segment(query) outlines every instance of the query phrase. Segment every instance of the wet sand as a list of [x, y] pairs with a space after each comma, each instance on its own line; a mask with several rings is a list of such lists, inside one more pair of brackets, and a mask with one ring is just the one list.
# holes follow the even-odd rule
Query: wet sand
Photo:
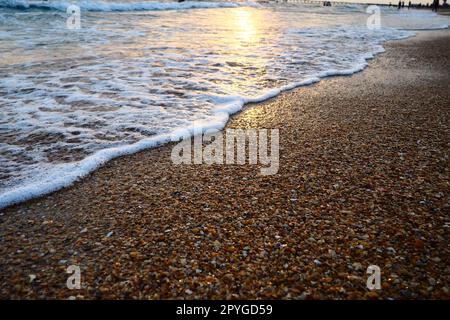
[[[280, 168], [277, 175], [261, 176], [259, 165], [173, 165], [170, 159], [171, 145], [116, 159], [70, 188], [0, 211], [0, 298], [130, 298], [134, 299], [193, 298], [384, 299], [449, 298], [449, 180], [450, 30], [419, 33], [418, 37], [386, 44], [387, 52], [370, 62], [369, 68], [353, 76], [328, 78], [315, 85], [294, 90], [261, 104], [248, 106], [230, 121], [228, 128], [280, 128]], [[378, 265], [381, 269], [381, 290], [369, 291], [366, 287], [368, 265]], [[66, 286], [68, 265], [78, 265], [81, 269], [81, 290], [69, 290]]]

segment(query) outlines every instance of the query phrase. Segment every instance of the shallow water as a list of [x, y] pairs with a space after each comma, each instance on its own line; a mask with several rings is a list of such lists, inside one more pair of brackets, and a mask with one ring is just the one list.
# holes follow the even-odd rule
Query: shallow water
[[325, 76], [350, 74], [362, 70], [367, 64], [366, 60], [381, 51], [383, 42], [413, 35], [409, 29], [445, 28], [450, 19], [423, 11], [382, 8], [380, 30], [369, 30], [366, 25], [366, 6], [353, 5], [322, 7], [318, 5], [192, 2], [174, 3], [119, 1], [75, 1], [81, 6], [81, 30], [71, 30], [66, 27], [68, 2], [58, 1], [28, 5], [23, 1], [0, 0], [0, 207], [66, 186], [115, 156], [130, 153], [168, 141], [183, 128], [191, 128], [193, 123], [209, 128], [223, 128], [231, 113], [238, 111], [245, 102], [262, 100], [289, 88], [314, 82]]

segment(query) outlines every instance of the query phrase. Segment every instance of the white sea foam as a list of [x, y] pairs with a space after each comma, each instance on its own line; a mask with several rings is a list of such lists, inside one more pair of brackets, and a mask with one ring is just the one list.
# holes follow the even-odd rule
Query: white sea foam
[[[0, 208], [45, 194], [70, 185], [111, 159], [181, 138], [185, 131], [223, 129], [230, 115], [241, 110], [246, 103], [262, 101], [296, 87], [312, 84], [327, 76], [349, 75], [366, 68], [368, 59], [383, 51], [382, 42], [412, 36], [413, 32], [389, 28], [373, 31], [365, 29], [365, 11], [352, 8], [352, 13], [344, 15], [342, 7], [335, 16], [329, 8], [325, 17], [320, 8], [285, 11], [275, 6], [268, 9], [232, 8], [191, 11], [188, 15], [182, 12], [124, 13], [91, 13], [82, 20], [83, 28], [75, 33], [58, 27], [66, 22], [64, 13], [43, 11], [17, 15], [13, 12], [1, 12], [0, 17], [10, 23], [0, 25], [0, 34], [7, 34], [0, 49], [3, 59], [0, 65]], [[407, 15], [404, 20], [411, 24]]]

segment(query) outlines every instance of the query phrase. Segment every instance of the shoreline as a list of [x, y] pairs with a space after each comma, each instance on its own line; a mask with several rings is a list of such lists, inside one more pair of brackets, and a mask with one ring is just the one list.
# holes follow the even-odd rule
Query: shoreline
[[[443, 57], [444, 68], [427, 46], [436, 45], [440, 52], [448, 52], [450, 32], [446, 30], [419, 32], [416, 37], [384, 43], [386, 52], [369, 61], [369, 67], [351, 76], [325, 78], [316, 84], [291, 90], [258, 104], [248, 104], [230, 119], [225, 128], [280, 128], [280, 173], [274, 177], [260, 177], [258, 166], [175, 166], [170, 163], [171, 144], [114, 159], [66, 189], [0, 210], [2, 268], [0, 294], [3, 298], [67, 298], [75, 293], [65, 288], [65, 268], [71, 264], [80, 264], [87, 285], [74, 294], [80, 298], [343, 298], [448, 298], [446, 267], [448, 260], [448, 242], [445, 238], [445, 195], [432, 196], [448, 189], [448, 172], [444, 165], [448, 145], [444, 143], [448, 118], [448, 58]], [[378, 264], [390, 277], [382, 291], [373, 293], [365, 289], [365, 268], [369, 259], [371, 264]], [[434, 151], [425, 151], [411, 143], [417, 139]], [[431, 163], [440, 167], [439, 172], [428, 172]], [[413, 201], [415, 196], [425, 197], [425, 205]], [[418, 119], [437, 125], [423, 128]], [[421, 289], [408, 291], [412, 281]], [[420, 189], [419, 183], [430, 188], [430, 194]], [[417, 115], [404, 109], [412, 104]], [[399, 128], [395, 121], [400, 119], [405, 127]], [[424, 64], [415, 63], [422, 56]], [[28, 281], [30, 275], [36, 275], [32, 282]], [[427, 230], [429, 222], [434, 230]], [[391, 217], [393, 211], [400, 216]]]
[[[69, 188], [76, 183], [82, 181], [90, 175], [113, 159], [119, 158], [163, 146], [168, 144], [173, 143], [173, 137], [179, 135], [177, 132], [194, 131], [190, 126], [185, 128], [177, 128], [172, 132], [157, 135], [137, 142], [132, 144], [113, 148], [102, 149], [74, 164], [70, 163], [63, 163], [64, 169], [53, 170], [49, 174], [50, 178], [45, 178], [44, 182], [33, 182], [18, 186], [0, 195], [0, 210], [29, 201], [45, 197], [53, 193]], [[364, 55], [359, 62], [354, 68], [330, 72], [326, 71], [303, 80], [268, 90], [259, 96], [251, 97], [238, 96], [241, 101], [235, 101], [230, 105], [229, 103], [216, 105], [216, 116], [220, 118], [226, 118], [224, 123], [217, 122], [202, 126], [202, 132], [212, 129], [217, 129], [224, 130], [227, 126], [231, 118], [240, 112], [249, 105], [260, 104], [277, 97], [281, 94], [296, 89], [313, 85], [329, 78], [345, 76], [349, 76], [364, 71], [369, 65], [370, 61], [385, 52], [384, 45], [391, 41], [399, 41], [410, 38], [415, 37], [418, 30], [408, 30], [416, 33], [409, 36], [402, 36], [393, 40], [388, 40], [378, 44], [379, 48]], [[443, 30], [441, 27], [434, 30]], [[239, 104], [238, 108], [235, 104]], [[430, 31], [435, 29], [425, 30]]]

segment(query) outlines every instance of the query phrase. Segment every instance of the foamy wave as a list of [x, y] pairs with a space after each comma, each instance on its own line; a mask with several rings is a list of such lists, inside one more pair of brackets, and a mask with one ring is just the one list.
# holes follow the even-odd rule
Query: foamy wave
[[[225, 127], [231, 115], [241, 110], [245, 104], [260, 102], [274, 97], [285, 91], [319, 82], [321, 78], [333, 76], [351, 75], [362, 70], [368, 65], [367, 60], [372, 58], [377, 54], [384, 51], [381, 44], [384, 40], [405, 38], [414, 35], [410, 33], [398, 33], [394, 36], [391, 30], [378, 34], [372, 45], [370, 52], [360, 53], [354, 57], [354, 62], [346, 68], [337, 69], [329, 67], [325, 70], [316, 73], [299, 81], [294, 81], [276, 88], [269, 89], [255, 95], [224, 95], [209, 93], [202, 96], [213, 104], [210, 117], [192, 121], [187, 125], [178, 126], [165, 133], [155, 135], [149, 138], [142, 139], [135, 143], [103, 149], [77, 162], [53, 165], [46, 169], [29, 181], [0, 195], [0, 208], [1, 208], [47, 194], [71, 185], [76, 181], [92, 172], [113, 158], [134, 153], [185, 137], [186, 132], [190, 132], [192, 135], [209, 130], [220, 130]], [[318, 34], [330, 31], [319, 29], [307, 29], [303, 30], [290, 30], [291, 34], [300, 34], [315, 38]], [[359, 37], [360, 29], [354, 29], [350, 32], [341, 28], [339, 30], [342, 36], [350, 36]], [[20, 81], [24, 89], [29, 86], [26, 82]]]
[[27, 0], [0, 0], [0, 7], [8, 8], [21, 9], [25, 9], [29, 8], [29, 5]]
[[[231, 114], [239, 111], [246, 103], [262, 101], [274, 97], [283, 91], [318, 82], [323, 77], [352, 74], [363, 70], [374, 55], [383, 51], [382, 44], [386, 41], [412, 36], [412, 32], [395, 29], [368, 30], [365, 26], [366, 13], [355, 13], [324, 17], [320, 7], [317, 14], [309, 12], [242, 9], [200, 10], [181, 12], [142, 14], [127, 13], [111, 14], [92, 13], [83, 17], [82, 30], [72, 31], [65, 28], [65, 12], [28, 10], [24, 15], [2, 9], [0, 15], [7, 23], [0, 23], [0, 34], [5, 36], [2, 40], [0, 70], [0, 208], [46, 194], [68, 186], [111, 159], [178, 139], [187, 131], [193, 133], [192, 124], [205, 130], [224, 128]], [[443, 18], [412, 20], [394, 13], [392, 19], [406, 26], [438, 26], [447, 21]]]
[[258, 7], [260, 4], [253, 2], [210, 2], [199, 1], [171, 2], [117, 2], [95, 1], [50, 1], [46, 2], [42, 1], [12, 0], [0, 0], [0, 7], [6, 7], [20, 9], [52, 9], [62, 11], [66, 11], [69, 6], [75, 4], [79, 6], [84, 11], [102, 11], [106, 12], [121, 11], [151, 11], [174, 10], [197, 9], [220, 8], [230, 8], [247, 6], [252, 7]]

